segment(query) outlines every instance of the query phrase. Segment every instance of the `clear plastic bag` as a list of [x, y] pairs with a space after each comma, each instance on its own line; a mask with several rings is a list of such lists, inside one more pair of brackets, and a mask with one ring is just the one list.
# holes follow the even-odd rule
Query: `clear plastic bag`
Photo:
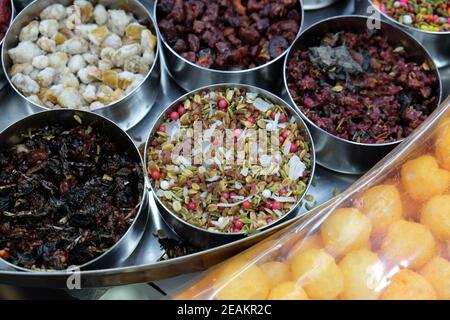
[[176, 299], [296, 299], [396, 299], [450, 299], [450, 99], [448, 99], [411, 136], [346, 191], [330, 202], [309, 212], [307, 219], [301, 219], [264, 241], [208, 271], [187, 288], [181, 289]]

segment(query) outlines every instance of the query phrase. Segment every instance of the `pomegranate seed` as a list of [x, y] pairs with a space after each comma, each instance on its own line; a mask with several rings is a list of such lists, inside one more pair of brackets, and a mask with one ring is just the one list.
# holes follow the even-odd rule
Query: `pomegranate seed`
[[259, 110], [254, 110], [252, 114], [255, 116], [258, 116], [260, 114]]
[[281, 123], [284, 123], [288, 121], [287, 117], [285, 115], [281, 115], [279, 119], [280, 124]]
[[296, 144], [294, 143], [292, 143], [290, 148], [290, 152], [292, 153], [296, 153], [298, 150], [298, 148]]
[[289, 136], [290, 132], [291, 131], [286, 130], [285, 131], [284, 130], [282, 134], [283, 138], [287, 139], [286, 138]]
[[252, 203], [251, 202], [247, 200], [248, 201], [243, 202], [242, 205], [243, 209], [246, 209], [247, 210], [251, 208], [252, 207]]
[[157, 180], [158, 180], [162, 177], [161, 176], [160, 172], [155, 170], [155, 172], [154, 170], [151, 174], [152, 179]]
[[272, 206], [272, 202], [268, 201], [264, 204], [264, 207], [268, 209], [272, 209], [273, 205]]
[[279, 191], [280, 196], [283, 196], [287, 194], [287, 190], [285, 188], [281, 188]]
[[219, 204], [218, 209], [220, 210], [224, 210], [227, 208], [224, 206], [220, 206]]
[[190, 202], [187, 206], [188, 210], [192, 211], [196, 210], [196, 204], [194, 202]]
[[226, 192], [222, 192], [224, 193], [221, 193], [221, 197], [227, 200], [230, 198], [230, 193]]
[[234, 227], [239, 229], [239, 230], [243, 228], [244, 225], [242, 221], [238, 220], [237, 219], [234, 223]]
[[175, 121], [179, 119], [179, 113], [175, 111], [174, 111], [170, 113], [170, 119], [173, 121]]
[[279, 136], [279, 142], [281, 145], [285, 142], [285, 138], [283, 136]]
[[273, 222], [273, 218], [271, 217], [267, 217], [266, 220], [267, 224], [269, 224]]
[[276, 113], [271, 113], [270, 117], [273, 121], [275, 119], [276, 115]]
[[234, 197], [237, 196], [237, 193], [232, 191], [231, 193], [230, 191], [230, 197]]
[[281, 210], [282, 208], [282, 204], [279, 202], [273, 202], [272, 207], [273, 210]]
[[224, 99], [220, 99], [218, 102], [218, 107], [221, 109], [227, 109], [228, 105], [228, 102]]
[[235, 138], [239, 138], [241, 136], [242, 132], [240, 129], [234, 129], [233, 134]]
[[177, 111], [180, 116], [185, 114], [186, 113], [186, 109], [182, 106], [180, 106]]
[[246, 119], [248, 120], [247, 121], [253, 124], [256, 122], [254, 118], [250, 117]]
[[233, 232], [236, 233], [242, 232], [241, 231], [241, 229], [235, 228], [233, 228]]
[[163, 125], [161, 125], [158, 130], [160, 132], [166, 132], [166, 127]]

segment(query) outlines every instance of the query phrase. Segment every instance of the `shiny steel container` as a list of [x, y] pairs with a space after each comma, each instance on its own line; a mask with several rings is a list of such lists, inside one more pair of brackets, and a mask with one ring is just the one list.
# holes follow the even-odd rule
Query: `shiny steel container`
[[[293, 214], [301, 203], [304, 197], [307, 193], [313, 179], [315, 170], [315, 159], [314, 144], [310, 132], [297, 111], [280, 98], [269, 92], [263, 89], [248, 85], [236, 84], [215, 84], [217, 85], [208, 86], [192, 91], [179, 98], [173, 102], [160, 114], [147, 139], [145, 150], [145, 162], [146, 176], [148, 179], [148, 171], [147, 167], [148, 159], [148, 149], [151, 138], [156, 134], [157, 130], [163, 122], [163, 118], [167, 111], [171, 110], [181, 102], [188, 97], [205, 90], [216, 90], [222, 88], [243, 88], [250, 92], [258, 93], [258, 95], [285, 107], [292, 117], [299, 123], [307, 142], [311, 149], [311, 176], [307, 184], [304, 194], [294, 206], [292, 206], [291, 210], [278, 220], [271, 224], [259, 229], [261, 231], [266, 230], [291, 218]], [[155, 198], [162, 217], [169, 227], [182, 238], [197, 247], [207, 249], [244, 238], [246, 234], [240, 233], [229, 233], [206, 230], [188, 223], [179, 217], [168, 208], [164, 204], [159, 198], [154, 190], [150, 181], [147, 182], [152, 193], [151, 197]], [[150, 206], [152, 205], [153, 199], [150, 199]]]
[[[59, 109], [40, 112], [27, 117], [11, 125], [0, 133], [0, 149], [6, 149], [19, 143], [22, 139], [21, 133], [27, 132], [31, 128], [41, 128], [46, 125], [61, 124], [71, 126], [77, 123], [74, 116], [78, 115], [84, 123], [90, 124], [95, 123], [105, 135], [111, 137], [118, 147], [129, 152], [130, 156], [135, 162], [144, 164], [140, 153], [133, 141], [123, 130], [111, 121], [99, 115], [85, 111]], [[131, 255], [138, 244], [144, 232], [148, 216], [148, 194], [145, 188], [145, 179], [142, 175], [143, 192], [141, 199], [141, 204], [129, 229], [115, 245], [98, 257], [78, 267], [81, 269], [95, 269], [112, 267], [118, 265]], [[0, 264], [4, 264], [13, 269], [30, 272], [31, 270], [14, 265], [0, 258]]]
[[435, 62], [438, 68], [444, 67], [450, 64], [450, 32], [439, 32], [427, 31], [403, 24], [382, 12], [374, 5], [372, 0], [356, 0], [356, 12], [360, 14], [373, 16], [374, 17], [378, 17], [385, 21], [396, 25], [409, 33], [428, 50]]
[[[159, 38], [161, 39], [161, 51], [164, 56], [168, 72], [175, 81], [186, 91], [191, 91], [201, 87], [219, 83], [239, 83], [252, 85], [266, 89], [275, 92], [281, 91], [283, 86], [281, 72], [283, 64], [283, 60], [289, 48], [281, 55], [265, 64], [251, 69], [235, 71], [216, 70], [202, 67], [185, 59], [174, 50], [166, 41], [158, 29]], [[298, 4], [301, 19], [300, 26], [297, 36], [300, 34], [304, 19], [304, 15], [302, 1], [298, 0]], [[154, 9], [156, 24], [158, 24], [158, 19], [157, 10], [158, 0], [156, 0]]]
[[[310, 120], [299, 110], [310, 130], [315, 143], [316, 155], [316, 163], [336, 172], [351, 174], [360, 174], [364, 173], [372, 167], [403, 140], [382, 144], [367, 144], [350, 141], [337, 137], [318, 127], [315, 123]], [[341, 31], [359, 31], [366, 30], [368, 17], [364, 16], [339, 16], [323, 20], [313, 25], [304, 31], [296, 41], [292, 47], [285, 60], [284, 73], [285, 89], [283, 95], [287, 97], [292, 105], [299, 109], [296, 105], [288, 89], [287, 76], [287, 64], [294, 50], [307, 48], [318, 45], [321, 36], [329, 32], [335, 33]], [[438, 81], [437, 87], [435, 91], [438, 96], [436, 107], [439, 105], [442, 93], [442, 86], [439, 72], [430, 55], [424, 47], [411, 36], [397, 27], [382, 21], [377, 20], [381, 25], [381, 31], [395, 47], [402, 45], [407, 52], [411, 53], [410, 57], [421, 64], [425, 61], [429, 64], [430, 68], [434, 70]]]
[[[155, 54], [155, 60], [149, 72], [141, 84], [134, 90], [126, 96], [121, 99], [101, 108], [92, 111], [106, 117], [116, 123], [124, 130], [129, 130], [137, 124], [143, 119], [154, 104], [159, 93], [160, 77], [159, 46], [157, 46]], [[66, 6], [73, 4], [73, 0], [36, 0], [20, 12], [14, 21], [5, 37], [4, 44], [2, 50], [2, 57], [3, 69], [10, 84], [14, 89], [26, 102], [33, 110], [40, 111], [49, 109], [29, 100], [12, 84], [9, 72], [12, 62], [7, 52], [18, 44], [18, 40], [21, 29], [36, 18], [44, 8], [55, 3], [60, 3]], [[132, 12], [140, 23], [150, 27], [152, 32], [157, 35], [156, 29], [151, 15], [145, 7], [137, 0], [118, 1], [110, 0], [93, 0], [93, 4], [101, 3], [107, 8], [122, 9], [128, 12]]]
[[324, 8], [333, 4], [340, 0], [303, 0], [304, 10], [315, 10]]

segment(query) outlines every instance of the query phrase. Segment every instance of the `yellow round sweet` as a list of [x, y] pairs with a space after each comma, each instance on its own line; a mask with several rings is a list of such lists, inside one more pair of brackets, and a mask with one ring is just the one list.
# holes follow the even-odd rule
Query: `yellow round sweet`
[[450, 182], [450, 173], [447, 171], [439, 168], [436, 159], [430, 155], [425, 155], [409, 161], [404, 164], [401, 170], [401, 181], [406, 191], [413, 200], [421, 201], [425, 201], [433, 196], [442, 194], [448, 189]]
[[314, 235], [306, 237], [305, 238], [298, 241], [292, 248], [289, 252], [287, 258], [288, 262], [289, 261], [297, 254], [306, 251], [310, 249], [321, 249], [323, 246], [319, 233], [315, 233]]
[[267, 276], [258, 266], [251, 264], [247, 261], [242, 259], [234, 259], [230, 261], [222, 268], [217, 280], [213, 285], [215, 297], [220, 300], [263, 300], [267, 298], [270, 288], [270, 283]]
[[270, 261], [272, 262], [267, 262], [259, 266], [261, 269], [267, 276], [270, 282], [271, 286], [272, 287], [273, 287], [283, 282], [285, 282], [291, 280], [291, 274], [289, 265], [285, 263], [274, 261]]
[[371, 223], [369, 219], [358, 210], [353, 208], [341, 208], [332, 213], [330, 217], [322, 224], [320, 231], [322, 241], [326, 250], [336, 257], [338, 257], [356, 249], [366, 248], [370, 238], [371, 230]]
[[260, 263], [267, 261], [274, 260], [279, 254], [282, 247], [282, 242], [274, 239], [266, 240], [250, 248], [238, 255], [239, 258]]
[[390, 225], [395, 221], [401, 219], [403, 211], [400, 193], [396, 186], [392, 185], [379, 185], [365, 191], [360, 199], [362, 213], [366, 215], [372, 222], [372, 235], [376, 237], [383, 235], [386, 233]]
[[382, 262], [374, 252], [367, 250], [357, 250], [349, 253], [340, 261], [339, 266], [341, 269], [344, 276], [344, 290], [340, 297], [347, 300], [377, 300], [380, 293], [380, 287], [382, 283], [384, 275], [384, 266]]
[[421, 269], [420, 274], [424, 276], [431, 284], [434, 288], [437, 294], [438, 299], [445, 300], [450, 300], [450, 262], [442, 257], [434, 257]]
[[422, 210], [420, 219], [421, 223], [427, 226], [432, 232], [435, 237], [443, 241], [450, 240], [450, 195], [442, 195], [440, 196], [436, 196], [430, 199], [425, 205]]
[[389, 285], [385, 288], [381, 294], [380, 299], [383, 300], [434, 300], [437, 298], [436, 293], [432, 286], [424, 277], [417, 273], [411, 270], [403, 269], [396, 274], [391, 280]]
[[417, 269], [421, 267], [432, 258], [436, 251], [436, 242], [430, 230], [424, 225], [418, 223], [400, 220], [393, 223], [389, 229], [388, 232], [381, 245], [380, 254], [383, 260], [391, 266], [399, 266]]
[[272, 289], [269, 295], [268, 300], [310, 300], [306, 293], [301, 286], [297, 285], [295, 282], [290, 281], [284, 282], [279, 284]]
[[291, 263], [291, 271], [298, 284], [303, 287], [309, 298], [317, 300], [328, 300], [337, 298], [339, 294], [343, 291], [344, 286], [343, 273], [337, 265], [333, 257], [324, 250], [315, 249], [311, 249], [294, 256]]
[[438, 161], [441, 166], [446, 169], [450, 171], [450, 118], [445, 118], [438, 124], [438, 128], [436, 132], [436, 150], [435, 154]]

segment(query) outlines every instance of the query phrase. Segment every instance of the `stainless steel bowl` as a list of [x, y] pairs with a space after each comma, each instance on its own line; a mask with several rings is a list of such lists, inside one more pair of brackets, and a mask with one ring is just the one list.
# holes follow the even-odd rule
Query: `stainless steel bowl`
[[[312, 157], [311, 162], [311, 176], [306, 187], [304, 194], [294, 206], [283, 217], [264, 227], [257, 230], [266, 230], [287, 220], [293, 216], [300, 205], [310, 186], [315, 172], [315, 157], [314, 144], [310, 132], [298, 112], [287, 103], [277, 96], [263, 89], [248, 85], [239, 84], [223, 83], [199, 88], [184, 95], [173, 102], [159, 115], [156, 122], [151, 130], [146, 142], [145, 151], [145, 171], [147, 179], [148, 177], [148, 171], [147, 167], [148, 159], [148, 149], [151, 138], [156, 134], [157, 130], [163, 122], [164, 116], [168, 110], [172, 110], [188, 97], [204, 91], [221, 89], [222, 88], [234, 88], [245, 89], [250, 92], [258, 93], [258, 95], [285, 107], [290, 114], [300, 125], [307, 142], [311, 148], [310, 152]], [[161, 216], [169, 227], [182, 238], [197, 247], [206, 249], [214, 247], [244, 238], [246, 234], [240, 233], [229, 233], [206, 230], [188, 223], [179, 217], [168, 208], [164, 204], [156, 194], [150, 181], [148, 181], [148, 185], [152, 194], [150, 197], [154, 197], [160, 209]], [[151, 207], [154, 199], [150, 199], [150, 205]]]
[[[202, 67], [185, 59], [180, 55], [167, 43], [157, 27], [160, 40], [162, 41], [161, 50], [165, 60], [168, 72], [175, 81], [186, 91], [191, 91], [198, 88], [218, 83], [237, 83], [253, 85], [259, 87], [269, 90], [273, 92], [278, 92], [282, 90], [282, 80], [281, 73], [283, 62], [283, 58], [286, 54], [289, 48], [281, 55], [265, 64], [251, 69], [235, 71], [216, 70]], [[300, 34], [304, 19], [302, 0], [298, 0], [301, 19], [300, 27], [297, 36]], [[156, 22], [158, 25], [158, 17], [157, 12], [158, 0], [155, 0], [155, 16]]]
[[[0, 149], [5, 149], [18, 144], [23, 139], [21, 134], [28, 131], [31, 128], [41, 128], [46, 125], [59, 124], [70, 126], [78, 124], [73, 116], [78, 115], [82, 120], [85, 123], [97, 126], [106, 135], [112, 138], [120, 149], [128, 151], [133, 161], [144, 164], [140, 153], [133, 141], [124, 131], [111, 121], [99, 115], [89, 112], [63, 109], [40, 112], [29, 116], [11, 125], [0, 133]], [[144, 186], [141, 198], [141, 204], [131, 225], [128, 230], [117, 243], [104, 253], [96, 258], [78, 267], [81, 269], [97, 269], [117, 266], [127, 258], [134, 251], [144, 232], [148, 216], [148, 193]], [[32, 270], [14, 265], [0, 258], [0, 262], [14, 269], [28, 272]], [[145, 187], [145, 179], [142, 175], [142, 183]]]
[[[155, 53], [155, 59], [154, 63], [146, 77], [138, 87], [123, 98], [99, 109], [92, 111], [106, 117], [119, 125], [123, 130], [129, 130], [141, 121], [147, 114], [154, 104], [159, 93], [160, 76], [159, 45]], [[7, 52], [18, 44], [19, 33], [22, 28], [39, 16], [40, 12], [48, 6], [55, 3], [60, 3], [66, 6], [73, 4], [73, 0], [36, 0], [20, 12], [14, 21], [6, 35], [2, 51], [2, 57], [3, 69], [11, 86], [12, 86], [19, 96], [23, 98], [32, 110], [40, 111], [49, 109], [29, 100], [12, 84], [9, 72], [12, 62]], [[151, 15], [145, 7], [137, 0], [118, 1], [110, 0], [91, 0], [93, 4], [102, 3], [106, 8], [121, 9], [133, 13], [140, 23], [150, 27], [153, 33], [157, 34], [155, 24]]]
[[315, 10], [324, 8], [333, 4], [339, 0], [303, 0], [304, 9], [307, 10]]
[[[372, 167], [396, 146], [402, 141], [380, 144], [368, 144], [349, 141], [335, 136], [320, 128], [299, 110], [303, 118], [306, 122], [312, 134], [316, 150], [316, 162], [324, 167], [334, 171], [349, 174], [360, 174], [364, 173]], [[293, 45], [285, 60], [284, 73], [285, 88], [283, 93], [294, 107], [298, 109], [288, 89], [287, 76], [287, 64], [294, 50], [305, 49], [309, 47], [318, 45], [321, 37], [328, 32], [336, 33], [342, 30], [356, 32], [367, 30], [367, 16], [338, 16], [321, 21], [313, 25], [303, 32]], [[439, 105], [442, 93], [442, 86], [439, 73], [435, 64], [426, 49], [410, 35], [395, 26], [379, 20], [381, 27], [381, 31], [395, 47], [402, 45], [407, 52], [411, 53], [410, 57], [421, 64], [426, 61], [435, 72], [438, 82], [435, 92], [438, 97], [436, 107]]]
[[438, 68], [444, 67], [450, 64], [450, 32], [440, 32], [426, 31], [410, 26], [401, 23], [382, 12], [374, 5], [372, 0], [356, 0], [356, 12], [360, 14], [373, 16], [382, 18], [385, 21], [398, 26], [409, 33], [429, 51], [435, 62]]

